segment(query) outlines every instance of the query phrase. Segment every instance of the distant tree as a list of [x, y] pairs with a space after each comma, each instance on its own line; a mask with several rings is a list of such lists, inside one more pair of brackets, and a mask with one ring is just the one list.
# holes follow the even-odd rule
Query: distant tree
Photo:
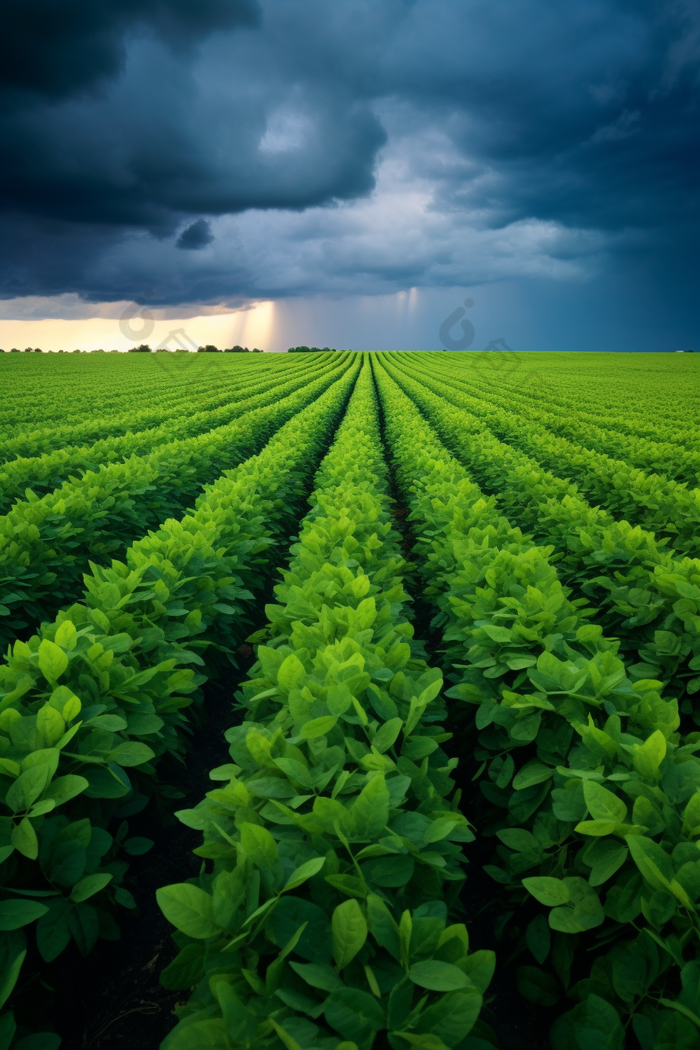
[[19, 348], [13, 348], [9, 351], [12, 353], [17, 353], [21, 352], [17, 349]]
[[37, 353], [42, 353], [42, 350], [39, 348], [34, 348], [34, 352]]
[[152, 353], [150, 346], [147, 344], [141, 344], [136, 347], [130, 347], [128, 352], [133, 353]]
[[316, 353], [321, 352], [336, 352], [334, 348], [323, 347], [325, 348], [302, 346], [290, 348], [287, 352], [292, 353], [292, 352], [299, 353], [308, 353], [312, 352]]
[[209, 353], [216, 352], [221, 352], [218, 347], [211, 344], [206, 344], [208, 345], [198, 347], [197, 352], [201, 353], [205, 352]]
[[261, 353], [264, 352], [257, 348], [254, 348], [252, 352], [255, 353]]

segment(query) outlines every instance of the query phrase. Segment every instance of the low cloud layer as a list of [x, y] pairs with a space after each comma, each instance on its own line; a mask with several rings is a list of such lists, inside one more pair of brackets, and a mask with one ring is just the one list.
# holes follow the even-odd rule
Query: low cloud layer
[[651, 282], [689, 281], [697, 219], [695, 186], [699, 27], [697, 8], [683, 0], [578, 0], [554, 5], [544, 0], [511, 0], [505, 7], [482, 0], [260, 0], [119, 0], [97, 5], [86, 0], [66, 0], [58, 22], [50, 0], [13, 0], [4, 7], [15, 44], [0, 64], [5, 114], [1, 198], [6, 247], [0, 277], [3, 296], [78, 294], [93, 301], [130, 299], [147, 293], [153, 304], [236, 301], [315, 293], [372, 295], [414, 286], [443, 287], [516, 278], [535, 278], [582, 285], [607, 273], [640, 269]]

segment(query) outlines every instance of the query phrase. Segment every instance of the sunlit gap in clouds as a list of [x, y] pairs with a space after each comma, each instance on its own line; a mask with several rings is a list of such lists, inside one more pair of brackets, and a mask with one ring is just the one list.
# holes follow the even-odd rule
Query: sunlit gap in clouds
[[[108, 309], [111, 316], [60, 318], [40, 318], [0, 319], [0, 349], [38, 347], [45, 351], [72, 350], [77, 349], [92, 351], [100, 349], [125, 351], [143, 341], [153, 348], [164, 346], [173, 351], [179, 348], [192, 350], [201, 345], [212, 344], [222, 349], [238, 345], [265, 350], [272, 349], [275, 335], [275, 302], [260, 301], [238, 310], [227, 310], [183, 317], [172, 316], [175, 311], [151, 310], [152, 326], [139, 315], [131, 304], [99, 304], [95, 311]], [[127, 309], [131, 319], [127, 326], [120, 325], [120, 319]]]

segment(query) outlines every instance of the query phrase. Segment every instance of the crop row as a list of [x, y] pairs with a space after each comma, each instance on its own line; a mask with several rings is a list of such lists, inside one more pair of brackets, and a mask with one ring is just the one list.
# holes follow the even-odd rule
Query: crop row
[[573, 481], [583, 494], [613, 513], [622, 515], [650, 530], [671, 536], [674, 545], [681, 550], [695, 550], [700, 523], [700, 489], [689, 489], [684, 485], [655, 474], [648, 474], [623, 462], [549, 435], [545, 429], [526, 422], [505, 409], [493, 407], [483, 400], [456, 389], [452, 382], [435, 379], [433, 372], [421, 366], [413, 366], [407, 373], [420, 378], [421, 383], [464, 411], [465, 422], [472, 428], [484, 429], [484, 423], [495, 436], [503, 439], [539, 464]]
[[420, 384], [385, 362], [392, 375], [432, 422], [449, 447], [517, 525], [532, 531], [538, 542], [551, 544], [557, 555], [559, 572], [565, 582], [593, 601], [598, 610], [600, 622], [620, 640], [624, 652], [637, 661], [628, 668], [632, 677], [662, 679], [679, 699], [684, 697], [682, 711], [690, 717], [696, 716], [690, 696], [700, 690], [700, 560], [669, 552], [666, 540], [658, 540], [653, 533], [618, 520], [602, 508], [589, 505], [571, 486], [481, 429], [466, 429], [464, 414], [441, 397], [432, 393], [423, 380]]
[[14, 633], [77, 598], [81, 591], [81, 577], [91, 559], [102, 563], [118, 553], [133, 539], [173, 514], [181, 515], [204, 486], [260, 448], [271, 434], [351, 367], [347, 361], [326, 369], [316, 380], [281, 399], [275, 388], [262, 398], [268, 405], [252, 410], [231, 423], [196, 437], [173, 441], [146, 455], [111, 464], [72, 480], [42, 497], [16, 503], [0, 521], [0, 638], [3, 645]]
[[[309, 406], [290, 419], [260, 453], [204, 490], [194, 511], [180, 521], [170, 520], [128, 548], [124, 561], [86, 575], [83, 601], [64, 610], [27, 642], [16, 641], [0, 671], [0, 791], [2, 799], [2, 876], [5, 899], [0, 905], [3, 1004], [17, 982], [28, 948], [34, 969], [56, 958], [73, 939], [85, 955], [101, 937], [118, 937], [114, 909], [135, 907], [133, 898], [123, 883], [127, 867], [123, 854], [143, 852], [151, 843], [128, 835], [127, 818], [145, 806], [151, 793], [172, 794], [158, 779], [157, 762], [166, 753], [183, 756], [191, 730], [184, 712], [193, 702], [201, 703], [201, 687], [249, 627], [252, 593], [263, 586], [272, 543], [289, 530], [309, 477], [345, 404], [358, 370], [355, 364]], [[14, 1029], [13, 1015], [7, 1013], [0, 1023], [2, 1034]], [[42, 1004], [33, 997], [31, 1011], [40, 1014]]]
[[453, 922], [455, 897], [464, 878], [461, 844], [474, 838], [457, 804], [451, 773], [456, 763], [441, 748], [450, 735], [443, 730], [442, 674], [426, 664], [404, 611], [403, 560], [392, 522], [369, 363], [365, 364], [340, 430], [318, 473], [310, 510], [268, 615], [269, 625], [255, 636], [258, 661], [237, 695], [244, 721], [226, 732], [231, 762], [210, 771], [216, 785], [195, 809], [179, 813], [181, 820], [204, 835], [195, 853], [209, 862], [200, 877], [159, 890], [160, 907], [175, 926], [179, 954], [161, 976], [168, 988], [195, 989], [162, 1047], [166, 1050], [197, 1050], [202, 1047], [370, 1048], [377, 1035], [395, 1049], [459, 1046], [474, 1028], [495, 961], [492, 951], [470, 952], [466, 926]]
[[[508, 409], [516, 421], [521, 418], [567, 440], [647, 471], [662, 472], [673, 479], [697, 486], [700, 475], [700, 450], [687, 448], [659, 436], [655, 441], [638, 435], [632, 437], [620, 432], [619, 419], [611, 420], [606, 428], [594, 414], [582, 412], [580, 405], [561, 408], [551, 404], [545, 394], [537, 400], [489, 374], [488, 367], [474, 368], [467, 373], [448, 364], [447, 367], [432, 366], [431, 371], [433, 375], [447, 380], [461, 391], [470, 392], [490, 405]], [[546, 379], [538, 378], [540, 383], [546, 383]]]
[[421, 413], [381, 367], [376, 375], [400, 488], [410, 502], [419, 558], [443, 638], [446, 669], [454, 685], [447, 693], [461, 708], [463, 755], [472, 766], [485, 803], [476, 821], [479, 832], [498, 839], [494, 861], [486, 870], [503, 889], [494, 904], [501, 913], [497, 927], [514, 935], [516, 954], [527, 953], [536, 964], [518, 968], [520, 992], [540, 1006], [551, 1006], [565, 993], [578, 1004], [557, 1019], [551, 1036], [555, 1050], [589, 1047], [623, 1048], [629, 1026], [643, 1047], [700, 1046], [698, 1027], [700, 862], [695, 841], [700, 831], [700, 739], [696, 732], [681, 738], [676, 699], [662, 699], [660, 681], [629, 679], [617, 645], [561, 585], [549, 548], [538, 547], [509, 523], [444, 447]]
[[281, 398], [322, 372], [323, 368], [317, 365], [309, 369], [301, 369], [291, 375], [261, 379], [255, 376], [255, 381], [243, 386], [239, 384], [234, 397], [231, 390], [221, 390], [217, 396], [215, 406], [198, 411], [186, 410], [190, 407], [185, 401], [176, 410], [177, 414], [157, 427], [102, 439], [83, 446], [69, 444], [39, 456], [19, 457], [0, 466], [0, 510], [4, 511], [30, 487], [37, 497], [51, 491], [77, 471], [96, 471], [101, 465], [119, 461], [133, 455], [143, 455], [160, 445], [179, 439], [196, 436], [225, 424], [248, 411], [269, 403], [271, 395]]
[[[555, 409], [571, 410], [577, 414], [587, 412], [590, 421], [598, 425], [608, 425], [629, 434], [674, 441], [682, 447], [700, 449], [700, 440], [687, 425], [697, 403], [686, 367], [680, 372], [657, 366], [647, 357], [642, 365], [635, 368], [627, 357], [616, 374], [612, 355], [591, 355], [594, 377], [590, 374], [591, 370], [572, 368], [568, 354], [519, 354], [503, 351], [499, 353], [473, 353], [448, 355], [444, 365], [436, 361], [436, 367], [448, 367], [457, 374], [492, 378], [497, 386], [519, 393]], [[416, 354], [396, 354], [396, 358], [415, 360]], [[650, 403], [650, 386], [653, 386], [653, 407]]]
[[[81, 414], [73, 421], [28, 428], [26, 421], [16, 428], [15, 434], [2, 442], [0, 454], [3, 460], [10, 460], [16, 456], [30, 457], [76, 445], [94, 442], [171, 424], [180, 425], [183, 418], [195, 410], [204, 411], [214, 409], [241, 395], [243, 391], [259, 384], [261, 389], [270, 382], [269, 376], [256, 374], [250, 377], [226, 376], [213, 371], [203, 375], [195, 371], [188, 372], [189, 381], [180, 388], [174, 386], [168, 381], [164, 381], [162, 390], [150, 378], [144, 393], [146, 408], [139, 408], [128, 399], [119, 398], [116, 414], [98, 413], [87, 419]], [[303, 370], [280, 369], [281, 374], [290, 378]], [[309, 361], [306, 368], [312, 368], [314, 363]]]
[[62, 422], [102, 417], [122, 412], [131, 404], [137, 410], [147, 407], [155, 394], [159, 401], [188, 392], [194, 383], [197, 387], [213, 389], [216, 380], [226, 383], [244, 381], [253, 374], [278, 372], [270, 358], [260, 358], [253, 369], [241, 367], [240, 360], [212, 370], [209, 360], [200, 355], [173, 355], [167, 354], [145, 359], [137, 358], [119, 359], [94, 357], [86, 360], [84, 370], [76, 369], [77, 362], [68, 362], [68, 368], [61, 367], [62, 360], [52, 355], [42, 360], [39, 370], [20, 366], [19, 370], [8, 369], [6, 361], [1, 365], [4, 369], [3, 393], [0, 397], [3, 430], [14, 433], [23, 428], [29, 419]]

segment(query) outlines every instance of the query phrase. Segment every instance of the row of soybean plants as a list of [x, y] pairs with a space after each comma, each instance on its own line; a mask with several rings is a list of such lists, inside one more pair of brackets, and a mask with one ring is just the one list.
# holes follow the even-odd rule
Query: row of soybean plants
[[[301, 497], [346, 402], [359, 368], [355, 364], [279, 430], [261, 452], [204, 489], [194, 511], [179, 521], [170, 519], [127, 549], [125, 560], [87, 573], [82, 601], [66, 608], [27, 641], [16, 641], [0, 669], [0, 857], [0, 999], [7, 1010], [0, 1018], [0, 1045], [9, 1046], [17, 1025], [9, 998], [17, 985], [21, 1011], [18, 1038], [24, 1035], [29, 987], [31, 1016], [42, 1014], [41, 968], [56, 959], [72, 940], [87, 955], [98, 939], [119, 937], [117, 914], [135, 903], [125, 881], [129, 854], [142, 853], [151, 843], [128, 835], [128, 817], [145, 807], [153, 793], [173, 794], [159, 779], [158, 762], [164, 753], [183, 757], [191, 731], [186, 709], [202, 702], [202, 685], [250, 629], [251, 602], [264, 584], [273, 545], [292, 528]], [[32, 1036], [31, 1050], [55, 1050], [61, 1038], [49, 1032]]]
[[506, 352], [494, 355], [478, 353], [450, 354], [449, 361], [464, 374], [477, 370], [486, 376], [499, 372], [499, 385], [539, 401], [546, 385], [546, 399], [552, 408], [586, 413], [591, 422], [612, 427], [622, 432], [676, 443], [683, 447], [699, 449], [700, 440], [687, 426], [693, 411], [692, 383], [688, 383], [688, 372], [693, 369], [692, 361], [680, 362], [676, 359], [657, 355], [643, 358], [606, 354], [584, 355], [593, 362], [594, 377], [586, 374], [592, 369], [583, 367], [583, 354], [526, 353]]
[[[186, 378], [172, 377], [168, 368], [139, 377], [140, 396], [120, 392], [111, 412], [103, 405], [96, 406], [93, 412], [81, 411], [72, 420], [66, 410], [55, 419], [43, 419], [25, 404], [18, 408], [19, 423], [8, 432], [8, 428], [3, 428], [0, 458], [4, 462], [17, 456], [28, 457], [38, 456], [70, 446], [79, 446], [144, 430], [157, 428], [167, 423], [178, 426], [190, 412], [217, 408], [250, 384], [292, 375], [292, 369], [287, 366], [275, 369], [259, 367], [256, 371], [229, 369], [213, 360], [209, 368], [195, 367], [200, 358], [193, 356], [187, 361]], [[93, 377], [94, 390], [99, 392], [103, 383], [99, 373]], [[60, 391], [63, 404], [71, 398], [70, 390]]]
[[680, 735], [677, 699], [662, 697], [662, 682], [632, 678], [618, 653], [619, 643], [592, 620], [596, 613], [563, 586], [557, 570], [557, 549], [536, 544], [508, 521], [446, 448], [413, 402], [380, 364], [377, 373], [387, 436], [402, 493], [409, 502], [420, 562], [443, 641], [452, 719], [462, 719], [462, 755], [469, 762], [481, 797], [471, 814], [478, 833], [494, 840], [494, 859], [485, 869], [494, 879], [495, 931], [511, 938], [520, 993], [541, 1007], [565, 1006], [550, 1034], [555, 1050], [700, 1047], [700, 860], [697, 843], [700, 832], [700, 734]]
[[654, 533], [616, 518], [604, 508], [590, 505], [571, 485], [492, 436], [487, 430], [471, 426], [462, 411], [431, 391], [423, 377], [419, 383], [407, 373], [393, 369], [389, 360], [385, 366], [430, 419], [452, 452], [464, 463], [485, 491], [494, 494], [500, 507], [515, 523], [532, 532], [538, 542], [554, 545], [560, 578], [594, 603], [605, 630], [619, 638], [632, 678], [664, 680], [681, 702], [681, 713], [698, 724], [693, 696], [700, 690], [700, 560], [668, 549], [668, 539], [658, 539]]
[[129, 542], [170, 515], [182, 515], [204, 486], [260, 448], [281, 425], [333, 383], [351, 364], [347, 357], [322, 370], [318, 377], [307, 383], [304, 374], [257, 396], [252, 407], [236, 420], [195, 437], [171, 441], [148, 454], [107, 465], [70, 480], [38, 499], [28, 492], [26, 500], [17, 501], [0, 520], [0, 644], [4, 645], [16, 632], [49, 615], [68, 602], [75, 600], [82, 591], [82, 575], [92, 559], [100, 564], [119, 554]]
[[[26, 428], [29, 420], [60, 425], [92, 421], [122, 415], [131, 407], [135, 413], [154, 408], [149, 393], [156, 392], [159, 405], [177, 401], [190, 390], [193, 381], [203, 388], [213, 389], [214, 376], [210, 374], [210, 365], [202, 361], [202, 355], [156, 355], [136, 358], [132, 355], [93, 356], [77, 359], [66, 359], [50, 354], [37, 359], [0, 360], [3, 379], [0, 404], [3, 432], [15, 434]], [[243, 377], [251, 373], [237, 361], [220, 370], [219, 375]], [[269, 370], [271, 362], [267, 359], [256, 365], [255, 372]]]
[[[461, 390], [469, 390], [488, 403], [508, 408], [514, 415], [543, 426], [550, 432], [593, 450], [647, 471], [660, 472], [675, 480], [697, 485], [700, 472], [700, 449], [687, 449], [673, 441], [665, 440], [661, 432], [653, 439], [623, 433], [619, 428], [617, 419], [602, 420], [584, 409], [585, 401], [565, 407], [549, 402], [551, 387], [547, 373], [531, 366], [523, 354], [516, 360], [510, 357], [510, 363], [519, 366], [512, 370], [518, 375], [518, 385], [514, 385], [512, 375], [503, 382], [497, 365], [505, 362], [492, 359], [492, 369], [482, 355], [475, 359], [471, 371], [457, 368], [453, 363], [434, 372], [459, 383]], [[541, 390], [539, 396], [526, 389], [528, 385]]]
[[210, 771], [214, 786], [195, 808], [178, 814], [186, 825], [202, 832], [200, 877], [160, 889], [158, 903], [174, 927], [179, 953], [161, 976], [166, 987], [193, 990], [162, 1050], [245, 1047], [296, 1050], [309, 1047], [369, 1050], [373, 1043], [398, 1050], [490, 1047], [492, 1032], [477, 1019], [495, 962], [492, 951], [470, 952], [466, 926], [456, 920], [455, 900], [464, 880], [462, 844], [473, 839], [451, 776], [457, 761], [446, 754], [441, 672], [427, 664], [407, 616], [400, 539], [393, 529], [371, 372], [367, 360], [335, 441], [318, 472], [311, 503], [264, 629], [257, 633], [257, 662], [236, 695], [243, 721], [226, 732], [231, 762]]
[[[13, 502], [25, 495], [28, 488], [38, 497], [57, 487], [69, 477], [135, 455], [141, 456], [164, 444], [180, 439], [196, 436], [225, 424], [252, 409], [268, 403], [274, 389], [275, 397], [283, 397], [287, 391], [310, 381], [324, 370], [322, 362], [315, 362], [296, 370], [282, 369], [279, 374], [252, 375], [243, 381], [238, 376], [235, 381], [224, 373], [217, 375], [216, 394], [199, 402], [191, 394], [185, 395], [157, 426], [141, 429], [133, 421], [126, 433], [79, 444], [66, 433], [64, 446], [32, 455], [17, 455], [0, 465], [0, 511], [6, 512]], [[50, 441], [53, 446], [56, 440], [55, 433], [48, 431]], [[150, 390], [150, 397], [158, 397], [158, 390]], [[21, 448], [21, 435], [16, 445]]]
[[505, 408], [492, 407], [483, 397], [475, 397], [458, 387], [451, 376], [443, 380], [436, 379], [433, 370], [411, 363], [406, 370], [432, 390], [464, 411], [465, 418], [476, 429], [489, 428], [491, 432], [541, 465], [573, 481], [580, 492], [615, 514], [620, 514], [650, 530], [671, 536], [673, 545], [680, 550], [695, 551], [700, 523], [700, 490], [655, 474], [648, 474], [627, 464], [549, 434], [544, 428], [526, 421]]
[[[446, 367], [436, 369], [436, 375], [458, 381], [461, 390], [465, 390], [486, 401], [489, 407], [508, 408], [516, 418], [523, 417], [545, 433], [555, 434], [565, 442], [565, 450], [571, 442], [596, 456], [604, 455], [602, 462], [610, 470], [617, 460], [650, 472], [661, 472], [669, 478], [696, 486], [700, 469], [700, 449], [688, 449], [672, 441], [666, 441], [659, 435], [654, 439], [627, 435], [621, 432], [615, 419], [609, 420], [607, 428], [601, 420], [582, 410], [582, 405], [563, 408], [549, 401], [550, 388], [546, 373], [530, 366], [525, 354], [520, 355], [514, 363], [512, 354], [508, 362], [518, 364], [519, 388], [513, 388], [513, 376], [503, 384], [488, 367], [488, 359], [476, 358], [477, 367], [466, 373], [452, 362]], [[528, 385], [533, 389], [540, 388], [540, 396], [534, 398], [527, 390]]]

